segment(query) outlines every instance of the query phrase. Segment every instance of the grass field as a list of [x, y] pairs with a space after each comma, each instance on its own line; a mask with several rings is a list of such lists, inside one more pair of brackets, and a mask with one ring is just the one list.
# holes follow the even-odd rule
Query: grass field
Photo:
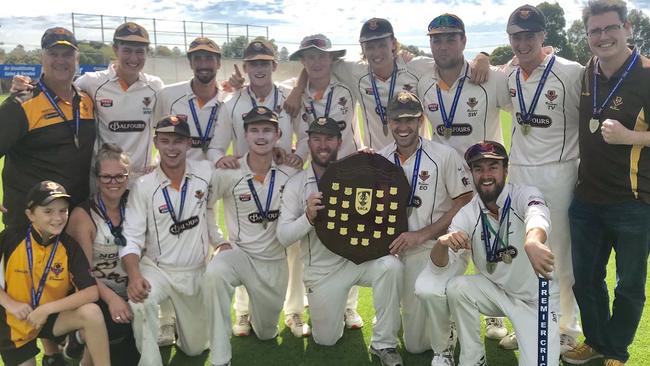
[[[372, 330], [371, 322], [374, 314], [370, 289], [361, 288], [359, 300], [359, 312], [367, 324], [360, 330], [346, 330], [336, 346], [326, 347], [316, 345], [311, 337], [300, 339], [293, 337], [290, 331], [284, 327], [282, 316], [280, 320], [280, 333], [276, 339], [268, 341], [260, 341], [253, 335], [244, 338], [232, 337], [233, 359], [232, 366], [273, 366], [298, 365], [321, 366], [339, 365], [343, 366], [362, 365], [379, 365], [378, 360], [370, 355], [368, 351]], [[645, 311], [633, 344], [630, 348], [631, 358], [627, 365], [639, 366], [650, 365], [650, 315]], [[196, 357], [188, 357], [171, 347], [163, 347], [161, 351], [167, 365], [188, 366], [210, 365], [207, 350], [203, 355]], [[517, 366], [517, 352], [500, 350], [495, 341], [486, 340], [486, 351], [488, 363], [493, 366]], [[431, 352], [420, 354], [408, 354], [400, 344], [399, 350], [403, 356], [405, 365], [411, 366], [420, 365], [429, 365], [432, 357]], [[613, 255], [608, 265], [607, 282], [612, 295], [615, 282], [615, 260]], [[509, 146], [509, 115], [503, 112], [504, 138]], [[600, 360], [586, 364], [590, 366], [601, 365]], [[650, 292], [650, 281], [646, 285], [646, 293]], [[0, 172], [3, 162], [0, 158]], [[41, 356], [37, 358], [40, 366]], [[0, 102], [5, 98], [0, 95]], [[2, 193], [0, 189], [0, 203]]]

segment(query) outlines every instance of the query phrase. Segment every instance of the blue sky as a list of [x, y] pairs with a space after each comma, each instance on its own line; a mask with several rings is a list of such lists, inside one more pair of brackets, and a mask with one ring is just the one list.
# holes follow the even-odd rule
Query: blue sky
[[[455, 13], [463, 19], [466, 25], [468, 37], [467, 51], [471, 54], [483, 50], [490, 51], [495, 47], [507, 43], [505, 24], [510, 13], [525, 2], [506, 0], [446, 0], [357, 1], [341, 0], [291, 0], [269, 1], [243, 0], [195, 0], [190, 2], [183, 0], [112, 0], [108, 1], [42, 0], [26, 0], [4, 8], [0, 18], [0, 41], [6, 50], [11, 50], [17, 44], [23, 44], [27, 48], [38, 48], [43, 29], [57, 25], [72, 27], [71, 13], [98, 14], [113, 16], [104, 19], [105, 27], [110, 28], [103, 35], [108, 42], [112, 35], [112, 30], [125, 16], [132, 17], [151, 31], [153, 27], [152, 18], [157, 18], [158, 43], [184, 48], [184, 40], [168, 32], [179, 32], [184, 28], [181, 20], [268, 26], [269, 35], [280, 47], [285, 46], [291, 52], [296, 49], [302, 36], [317, 33], [327, 34], [337, 48], [347, 48], [350, 59], [359, 54], [358, 37], [360, 28], [364, 21], [374, 16], [387, 18], [393, 24], [397, 38], [404, 44], [412, 44], [424, 48], [429, 47], [425, 29], [432, 18], [445, 12]], [[560, 2], [565, 11], [567, 25], [579, 17], [584, 1], [566, 0]], [[221, 45], [225, 40], [225, 26], [213, 26], [204, 24], [204, 32], [214, 34], [213, 38]], [[79, 39], [101, 40], [101, 34], [98, 30], [87, 28], [77, 28], [76, 33]], [[629, 8], [639, 8], [650, 14], [650, 0], [628, 2]], [[76, 15], [77, 19], [90, 26], [94, 23], [99, 25], [99, 19]], [[235, 35], [246, 34], [246, 28], [242, 26], [230, 26], [229, 33]], [[188, 32], [200, 33], [200, 23], [185, 23]], [[266, 34], [265, 28], [248, 28], [250, 35]]]

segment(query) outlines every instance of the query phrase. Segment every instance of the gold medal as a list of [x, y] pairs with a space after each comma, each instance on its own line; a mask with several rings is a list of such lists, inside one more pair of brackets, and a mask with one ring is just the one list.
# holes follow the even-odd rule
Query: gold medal
[[526, 123], [521, 125], [523, 135], [527, 135], [529, 134], [531, 129], [531, 125], [530, 125]]
[[452, 136], [452, 128], [450, 127], [445, 127], [443, 133], [445, 138], [448, 139]]
[[385, 136], [388, 136], [388, 126], [385, 122], [383, 125], [383, 132]]
[[502, 257], [503, 262], [507, 264], [511, 264], [513, 259], [511, 254], [505, 251]]
[[591, 133], [596, 133], [600, 125], [600, 121], [598, 119], [594, 118], [591, 118], [589, 122], [589, 129]]
[[487, 268], [487, 272], [490, 274], [494, 273], [496, 269], [497, 265], [497, 263], [493, 262], [487, 262], [486, 266]]

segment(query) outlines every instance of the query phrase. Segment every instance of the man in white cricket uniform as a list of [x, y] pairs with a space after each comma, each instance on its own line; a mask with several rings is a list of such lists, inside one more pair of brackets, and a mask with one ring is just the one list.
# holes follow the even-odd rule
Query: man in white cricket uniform
[[[448, 234], [441, 236], [431, 253], [429, 281], [437, 281], [443, 285], [436, 295], [444, 300], [446, 295], [449, 305], [438, 302], [437, 313], [444, 314], [449, 308], [457, 327], [461, 350], [459, 361], [461, 365], [486, 365], [485, 349], [480, 336], [480, 315], [493, 316], [507, 316], [512, 323], [518, 336], [520, 354], [519, 365], [559, 365], [559, 337], [557, 313], [559, 306], [559, 289], [553, 275], [554, 255], [546, 244], [547, 235], [550, 231], [549, 210], [539, 190], [533, 187], [506, 183], [508, 157], [505, 149], [501, 144], [491, 141], [482, 141], [468, 149], [465, 158], [470, 167], [478, 194], [454, 216]], [[471, 256], [478, 274], [461, 275], [448, 279], [449, 268], [465, 268]], [[453, 357], [448, 365], [454, 365]]]
[[220, 67], [221, 53], [219, 46], [209, 38], [199, 37], [190, 43], [187, 55], [189, 63], [194, 75], [193, 79], [166, 86], [159, 91], [155, 111], [156, 119], [169, 114], [185, 116], [189, 125], [192, 138], [192, 148], [188, 154], [189, 158], [195, 160], [204, 160], [215, 161], [208, 148], [214, 134], [218, 115], [224, 99], [224, 93], [219, 91], [216, 79], [216, 75]]
[[356, 285], [372, 287], [375, 310], [377, 321], [373, 328], [371, 352], [379, 357], [383, 365], [401, 365], [402, 361], [396, 349], [398, 343], [397, 334], [400, 328], [399, 305], [399, 297], [402, 284], [402, 264], [394, 255], [388, 255], [358, 265], [330, 251], [319, 239], [312, 224], [318, 210], [324, 208], [321, 204], [322, 193], [319, 192], [317, 182], [329, 164], [337, 160], [337, 154], [342, 144], [342, 133], [338, 122], [330, 118], [320, 117], [311, 123], [307, 132], [309, 136], [308, 144], [312, 158], [311, 168], [304, 170], [289, 179], [282, 197], [281, 213], [277, 230], [277, 237], [283, 245], [290, 246], [300, 239], [304, 266], [304, 278], [310, 309], [310, 317], [315, 342], [324, 345], [334, 345], [342, 336], [345, 322], [341, 315], [347, 306], [346, 299], [351, 288]]
[[250, 321], [257, 337], [263, 340], [275, 337], [278, 332], [278, 318], [284, 302], [288, 278], [288, 271], [285, 249], [279, 242], [275, 234], [279, 214], [281, 195], [290, 176], [297, 172], [294, 168], [284, 165], [277, 166], [273, 161], [273, 148], [280, 137], [278, 115], [267, 107], [257, 106], [244, 116], [245, 137], [251, 150], [239, 160], [239, 169], [218, 169], [216, 185], [216, 196], [224, 199], [224, 210], [232, 244], [221, 246], [218, 252], [209, 263], [203, 281], [203, 287], [209, 315], [211, 362], [215, 365], [229, 364], [232, 356], [230, 343], [231, 303], [236, 286], [245, 286], [250, 298]]
[[414, 296], [416, 279], [428, 262], [428, 254], [435, 242], [437, 237], [445, 233], [453, 215], [472, 198], [472, 188], [465, 164], [457, 153], [450, 147], [421, 138], [418, 133], [424, 122], [423, 110], [420, 100], [411, 92], [399, 91], [388, 104], [388, 115], [390, 127], [395, 142], [383, 149], [378, 153], [402, 167], [410, 184], [408, 225], [409, 231], [401, 234], [391, 245], [391, 253], [397, 254], [404, 265], [404, 280], [402, 294], [402, 320], [404, 344], [408, 352], [417, 353], [432, 349], [436, 352], [441, 352], [439, 344], [447, 344], [452, 333], [448, 318], [446, 324], [435, 329], [428, 326], [431, 322], [422, 303]]
[[543, 14], [534, 6], [526, 5], [515, 10], [510, 17], [507, 29], [513, 51], [519, 62], [519, 67], [511, 69], [508, 75], [508, 81], [514, 112], [509, 174], [511, 183], [536, 186], [543, 193], [549, 208], [554, 229], [547, 240], [557, 259], [556, 267], [560, 290], [561, 315], [560, 325], [562, 353], [572, 349], [581, 330], [578, 321], [578, 310], [572, 288], [574, 281], [572, 266], [568, 210], [577, 178], [578, 158], [578, 128], [580, 87], [582, 82], [583, 66], [554, 55], [546, 55], [541, 51], [545, 33], [545, 19]]
[[157, 123], [154, 142], [160, 154], [161, 162], [155, 170], [139, 179], [130, 195], [126, 209], [124, 228], [127, 245], [120, 249], [120, 256], [129, 278], [127, 291], [134, 316], [133, 323], [134, 335], [141, 357], [139, 365], [146, 366], [163, 364], [157, 342], [159, 328], [158, 305], [169, 298], [175, 308], [178, 336], [177, 347], [190, 356], [201, 354], [207, 347], [207, 337], [205, 301], [200, 289], [204, 269], [211, 247], [222, 244], [223, 240], [211, 213], [217, 198], [211, 191], [216, 189], [215, 172], [210, 162], [188, 160], [186, 156], [191, 147], [190, 128], [184, 120], [175, 116], [168, 116]]

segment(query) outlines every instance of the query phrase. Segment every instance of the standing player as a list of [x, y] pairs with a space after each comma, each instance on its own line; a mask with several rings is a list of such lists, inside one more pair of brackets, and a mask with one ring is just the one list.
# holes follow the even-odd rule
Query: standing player
[[275, 337], [278, 332], [278, 319], [285, 297], [288, 279], [288, 270], [285, 250], [276, 237], [276, 229], [279, 212], [281, 195], [290, 176], [296, 173], [296, 169], [283, 165], [275, 165], [273, 161], [273, 150], [281, 135], [277, 114], [267, 107], [257, 106], [244, 115], [244, 134], [249, 150], [238, 162], [240, 169], [219, 169], [214, 184], [215, 198], [223, 198], [227, 224], [232, 243], [220, 246], [216, 255], [209, 263], [203, 281], [203, 290], [209, 314], [211, 361], [213, 365], [229, 365], [232, 356], [230, 343], [231, 303], [236, 286], [244, 286], [250, 297], [250, 321], [258, 338], [264, 340]]
[[404, 265], [404, 278], [402, 298], [402, 324], [405, 349], [412, 353], [419, 353], [430, 349], [434, 349], [434, 357], [445, 349], [451, 334], [451, 327], [449, 321], [434, 329], [427, 326], [433, 322], [428, 316], [422, 303], [414, 296], [416, 280], [429, 261], [429, 253], [435, 242], [437, 237], [445, 233], [452, 218], [472, 197], [472, 189], [465, 164], [457, 153], [450, 147], [421, 138], [418, 133], [424, 122], [423, 108], [419, 99], [410, 92], [401, 91], [389, 102], [388, 109], [389, 126], [395, 141], [378, 153], [401, 166], [410, 183], [408, 224], [409, 230], [396, 238], [390, 246], [392, 254], [398, 254]]
[[165, 115], [183, 115], [187, 117], [188, 122], [192, 136], [192, 148], [188, 154], [189, 159], [214, 161], [208, 148], [213, 136], [219, 110], [221, 106], [223, 97], [219, 93], [216, 76], [221, 64], [221, 52], [219, 47], [213, 40], [200, 36], [192, 41], [187, 52], [187, 57], [194, 76], [190, 81], [181, 82], [164, 87], [159, 91], [155, 111], [156, 119], [161, 118]]
[[118, 252], [129, 279], [127, 291], [133, 314], [133, 328], [137, 346], [141, 354], [139, 366], [161, 365], [162, 361], [157, 342], [159, 328], [158, 305], [169, 298], [174, 306], [177, 321], [178, 337], [177, 347], [190, 356], [198, 355], [207, 348], [207, 336], [205, 306], [200, 286], [206, 260], [212, 247], [223, 243], [212, 212], [215, 201], [210, 191], [217, 188], [214, 182], [214, 170], [209, 162], [188, 160], [187, 153], [191, 148], [191, 137], [188, 123], [176, 116], [168, 116], [158, 122], [155, 131], [154, 143], [160, 155], [160, 165], [152, 172], [139, 179], [129, 197], [126, 209], [124, 232], [127, 244]]
[[283, 194], [280, 219], [277, 231], [278, 238], [284, 246], [293, 245], [296, 241], [301, 240], [304, 266], [304, 284], [309, 290], [307, 295], [310, 307], [310, 317], [313, 328], [313, 336], [316, 343], [324, 345], [334, 345], [342, 335], [345, 322], [339, 316], [346, 306], [346, 297], [353, 286], [358, 285], [372, 287], [377, 322], [374, 326], [370, 351], [380, 358], [382, 365], [402, 365], [402, 360], [396, 348], [398, 342], [397, 335], [400, 326], [399, 313], [399, 296], [402, 283], [402, 264], [395, 256], [389, 255], [357, 265], [346, 259], [329, 251], [318, 238], [312, 225], [319, 209], [324, 208], [321, 204], [322, 193], [318, 192], [317, 182], [329, 164], [337, 160], [337, 153], [342, 145], [342, 135], [338, 122], [329, 117], [320, 117], [311, 123], [307, 132], [309, 136], [308, 143], [312, 160], [312, 167], [294, 176], [288, 181]]
[[[465, 158], [470, 167], [478, 195], [454, 216], [448, 234], [441, 236], [431, 253], [434, 270], [437, 274], [455, 266], [454, 262], [461, 262], [464, 268], [471, 255], [478, 273], [473, 275], [460, 275], [450, 279], [446, 286], [446, 294], [449, 304], [449, 309], [457, 326], [461, 349], [460, 365], [486, 365], [485, 350], [480, 338], [479, 315], [494, 316], [508, 316], [519, 336], [520, 350], [519, 365], [558, 365], [559, 353], [559, 336], [557, 318], [559, 290], [555, 280], [551, 280], [554, 262], [554, 255], [545, 243], [550, 229], [549, 211], [539, 191], [533, 187], [506, 183], [508, 158], [505, 148], [497, 142], [482, 141], [468, 149]], [[445, 304], [437, 310], [440, 315], [448, 310]], [[454, 365], [452, 359], [448, 365]]]
[[514, 111], [509, 175], [512, 183], [538, 187], [548, 203], [554, 229], [549, 235], [548, 244], [556, 256], [557, 275], [560, 285], [560, 301], [561, 307], [560, 328], [562, 347], [561, 351], [566, 352], [575, 346], [577, 337], [581, 331], [578, 321], [577, 308], [572, 288], [574, 282], [571, 260], [571, 247], [568, 217], [568, 211], [577, 177], [578, 155], [578, 107], [583, 69], [581, 65], [554, 55], [545, 55], [542, 48], [545, 37], [545, 18], [541, 11], [531, 5], [524, 5], [513, 12], [509, 19], [507, 29], [512, 49], [520, 64], [508, 74], [508, 80]]
[[[590, 48], [595, 57], [588, 64], [581, 95], [579, 136], [581, 157], [578, 183], [570, 210], [573, 262], [576, 279], [574, 289], [580, 309], [585, 338], [585, 343], [562, 356], [565, 361], [577, 364], [587, 363], [590, 359], [605, 357], [605, 366], [623, 366], [629, 358], [628, 348], [632, 343], [644, 309], [648, 254], [650, 250], [650, 171], [649, 156], [650, 137], [646, 114], [650, 107], [650, 59], [639, 54], [639, 49], [628, 47], [626, 42], [632, 30], [624, 1], [591, 1], [582, 11]], [[617, 278], [612, 309], [605, 280], [606, 267], [613, 248], [616, 253], [616, 270]]]

